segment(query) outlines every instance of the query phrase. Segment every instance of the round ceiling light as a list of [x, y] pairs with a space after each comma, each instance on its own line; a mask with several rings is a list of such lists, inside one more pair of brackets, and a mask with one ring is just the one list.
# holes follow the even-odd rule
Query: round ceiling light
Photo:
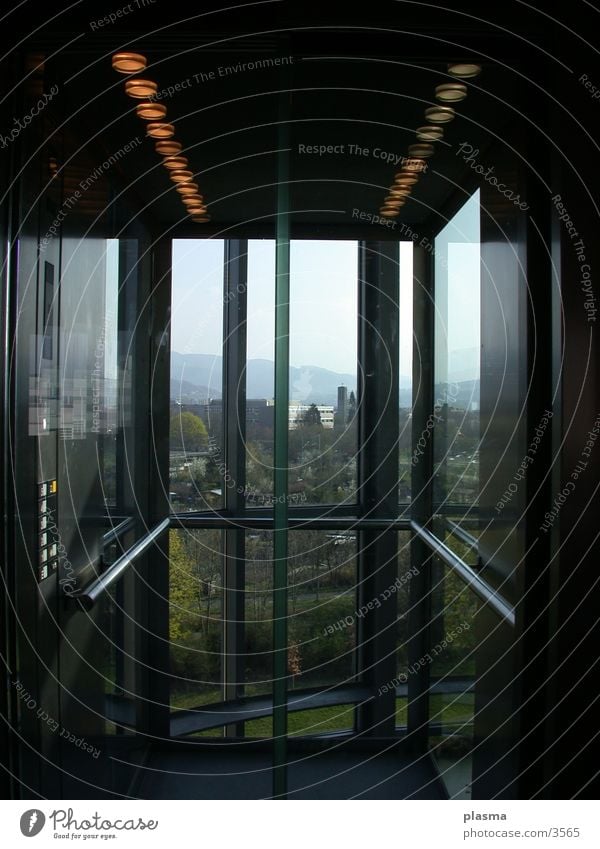
[[449, 82], [436, 86], [435, 91], [436, 99], [446, 102], [456, 102], [464, 100], [467, 96], [467, 87], [464, 83], [458, 82]]
[[192, 216], [192, 221], [198, 223], [205, 223], [210, 221], [211, 220], [211, 216], [207, 214], [204, 215]]
[[427, 120], [433, 123], [447, 123], [455, 118], [455, 110], [451, 107], [439, 105], [427, 108], [425, 111], [425, 116]]
[[482, 69], [480, 65], [475, 63], [461, 62], [459, 63], [452, 63], [448, 65], [448, 73], [455, 77], [466, 79], [471, 79], [479, 75]]
[[166, 168], [170, 170], [179, 169], [186, 169], [188, 165], [188, 161], [187, 157], [183, 156], [168, 156], [163, 159], [163, 164]]
[[170, 140], [168, 141], [158, 141], [155, 146], [156, 151], [160, 154], [165, 155], [176, 155], [180, 153], [182, 149], [181, 143], [174, 140]]
[[169, 175], [172, 181], [178, 183], [185, 183], [192, 182], [194, 177], [193, 172], [189, 170], [172, 170]]
[[399, 216], [399, 209], [394, 209], [387, 207], [382, 207], [380, 210], [380, 216], [385, 217], [393, 218]]
[[431, 142], [440, 140], [443, 136], [443, 128], [440, 126], [431, 125], [431, 126], [426, 125], [418, 128], [416, 131], [417, 140]]
[[415, 185], [419, 179], [418, 173], [412, 173], [401, 171], [395, 175], [394, 180], [394, 187], [407, 187]]
[[424, 172], [427, 168], [427, 164], [425, 160], [420, 158], [410, 158], [404, 160], [402, 167], [402, 172], [405, 173], [411, 174]]
[[181, 195], [185, 195], [189, 196], [194, 195], [201, 197], [197, 184], [185, 183], [183, 184], [177, 184], [176, 189]]
[[124, 74], [128, 74], [137, 73], [145, 69], [147, 65], [147, 58], [141, 54], [130, 52], [118, 52], [112, 56], [112, 66], [115, 71]]
[[171, 138], [174, 134], [174, 125], [167, 123], [149, 123], [147, 126], [147, 135], [154, 138]]
[[386, 199], [397, 200], [401, 199], [406, 200], [410, 196], [411, 192], [410, 188], [401, 188], [392, 187], [390, 190]]
[[163, 104], [148, 102], [137, 104], [136, 108], [136, 112], [139, 117], [145, 120], [159, 120], [165, 117], [167, 112], [167, 107]]
[[157, 83], [146, 79], [137, 78], [133, 79], [125, 80], [125, 90], [126, 94], [135, 99], [144, 99], [155, 96], [157, 93]]
[[181, 200], [186, 206], [190, 207], [194, 206], [195, 207], [201, 207], [206, 208], [203, 199], [199, 196], [182, 196]]
[[410, 157], [413, 158], [414, 157], [423, 159], [431, 157], [434, 153], [434, 146], [430, 144], [413, 144], [408, 147], [408, 152]]

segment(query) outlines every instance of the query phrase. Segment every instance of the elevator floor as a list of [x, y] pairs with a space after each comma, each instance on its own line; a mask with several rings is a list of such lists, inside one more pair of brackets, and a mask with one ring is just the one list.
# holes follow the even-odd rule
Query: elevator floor
[[[430, 760], [391, 753], [378, 754], [321, 752], [317, 754], [297, 754], [288, 767], [288, 799], [441, 799], [445, 798]], [[140, 771], [133, 794], [140, 799], [263, 799], [271, 797], [271, 760], [268, 754], [245, 755], [238, 753], [157, 752], [150, 757]]]

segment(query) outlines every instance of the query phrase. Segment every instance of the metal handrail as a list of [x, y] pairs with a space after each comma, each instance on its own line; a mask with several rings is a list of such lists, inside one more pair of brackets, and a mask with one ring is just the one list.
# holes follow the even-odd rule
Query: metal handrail
[[499, 616], [514, 628], [515, 622], [515, 610], [503, 600], [482, 578], [479, 574], [466, 564], [447, 546], [430, 531], [414, 520], [410, 523], [413, 530], [426, 545], [439, 556], [441, 560], [461, 578], [477, 596], [481, 599]]
[[103, 595], [116, 581], [120, 579], [127, 569], [146, 552], [148, 548], [154, 544], [170, 526], [170, 518], [166, 518], [148, 532], [120, 557], [103, 573], [82, 590], [67, 594], [69, 598], [73, 598], [80, 602], [86, 610], [92, 609], [99, 597]]

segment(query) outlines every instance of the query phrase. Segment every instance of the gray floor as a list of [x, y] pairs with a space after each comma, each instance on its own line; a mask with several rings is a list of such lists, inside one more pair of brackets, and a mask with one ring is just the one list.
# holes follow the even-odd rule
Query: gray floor
[[[326, 752], [326, 753], [296, 755], [296, 760], [289, 763], [289, 799], [342, 799], [357, 798], [372, 799], [440, 799], [444, 797], [430, 762], [425, 758], [416, 760], [397, 753], [378, 754]], [[258, 754], [187, 752], [156, 752], [146, 763], [135, 791], [138, 798], [193, 799], [262, 799], [271, 797], [271, 760], [268, 755]]]

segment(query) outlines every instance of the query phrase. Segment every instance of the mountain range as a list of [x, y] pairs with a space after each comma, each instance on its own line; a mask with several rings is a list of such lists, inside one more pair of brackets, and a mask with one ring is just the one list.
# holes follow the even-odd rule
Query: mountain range
[[[202, 403], [211, 398], [220, 398], [222, 393], [222, 357], [205, 354], [184, 354], [174, 351], [171, 355], [171, 400], [192, 404]], [[337, 390], [339, 385], [345, 385], [349, 393], [356, 390], [356, 375], [336, 372], [313, 365], [290, 367], [290, 400], [337, 405]], [[266, 359], [252, 359], [247, 362], [246, 393], [248, 398], [272, 398], [274, 391], [274, 362]], [[456, 401], [460, 404], [479, 400], [479, 381], [459, 380]], [[401, 375], [399, 407], [406, 408], [411, 407], [411, 379]], [[443, 387], [439, 387], [440, 397], [445, 397]]]

